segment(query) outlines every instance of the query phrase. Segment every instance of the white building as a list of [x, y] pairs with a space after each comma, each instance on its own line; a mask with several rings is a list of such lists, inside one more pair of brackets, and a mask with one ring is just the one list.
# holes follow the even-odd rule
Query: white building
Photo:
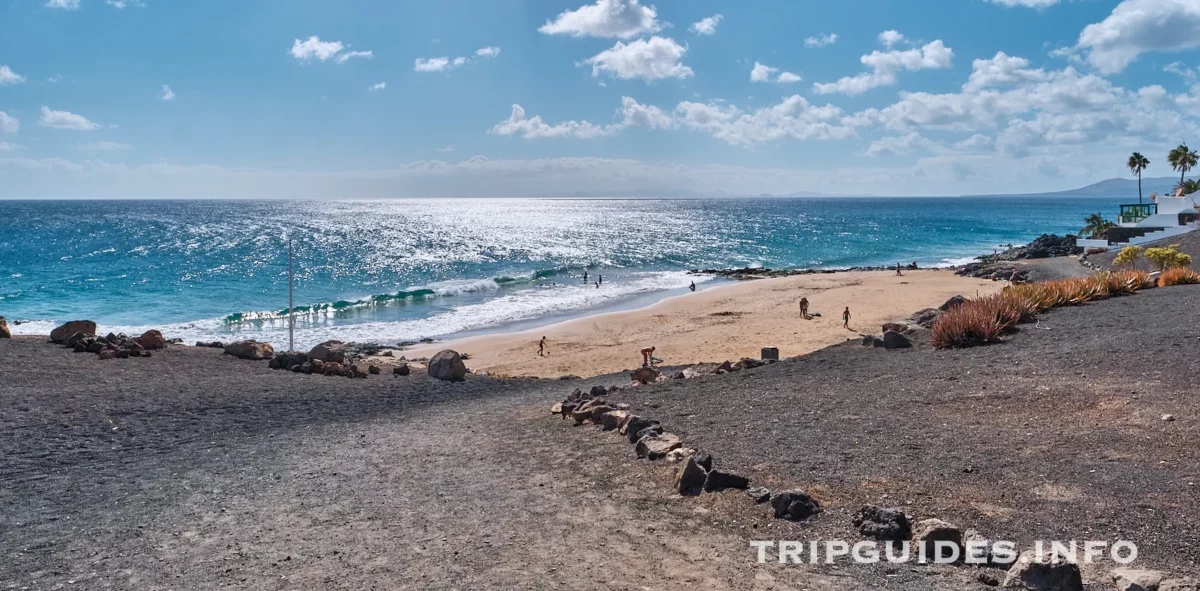
[[1178, 190], [1175, 196], [1166, 196], [1150, 195], [1149, 203], [1121, 205], [1117, 227], [1110, 229], [1104, 238], [1088, 239], [1077, 239], [1076, 245], [1083, 248], [1120, 248], [1131, 245], [1138, 245], [1165, 239], [1196, 230], [1198, 217], [1200, 219], [1200, 203], [1195, 199], [1200, 193], [1189, 195], [1180, 195]]

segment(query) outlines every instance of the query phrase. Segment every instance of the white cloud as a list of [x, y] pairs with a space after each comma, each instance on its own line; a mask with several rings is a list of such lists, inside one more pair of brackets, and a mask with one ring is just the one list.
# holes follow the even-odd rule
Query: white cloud
[[601, 127], [585, 121], [569, 121], [553, 125], [546, 124], [539, 115], [526, 119], [525, 111], [520, 105], [514, 104], [509, 119], [493, 127], [488, 133], [499, 135], [518, 135], [526, 139], [555, 138], [563, 138], [568, 137], [586, 139], [613, 134], [617, 130], [610, 126]]
[[975, 90], [992, 87], [1003, 87], [1046, 80], [1049, 76], [1044, 70], [1029, 70], [1030, 63], [1027, 59], [1009, 56], [1003, 52], [998, 52], [992, 59], [977, 59], [973, 61], [973, 70], [967, 83], [963, 88]]
[[417, 58], [414, 62], [414, 70], [418, 72], [436, 72], [445, 70], [451, 61], [447, 58], [441, 56], [436, 58]]
[[1061, 0], [986, 0], [994, 3], [1009, 7], [1019, 7], [1017, 6], [1041, 9], [1058, 4]]
[[447, 57], [419, 58], [414, 61], [414, 70], [420, 72], [438, 72], [449, 71], [477, 61], [481, 59], [494, 58], [500, 54], [500, 48], [496, 47], [485, 47], [477, 50], [473, 57], [459, 57], [451, 58]]
[[627, 44], [619, 41], [611, 48], [600, 53], [583, 62], [592, 65], [593, 76], [597, 76], [602, 72], [608, 72], [621, 79], [631, 79], [640, 78], [647, 82], [659, 79], [672, 78], [682, 79], [694, 75], [693, 70], [679, 62], [688, 49], [671, 39], [655, 36], [648, 39], [638, 39]]
[[915, 131], [901, 136], [887, 136], [872, 142], [864, 154], [871, 156], [893, 156], [907, 154], [918, 149], [937, 151], [941, 148], [937, 143], [925, 138]]
[[383, 91], [387, 86], [387, 82], [380, 82], [370, 86], [368, 89], [372, 92]]
[[350, 59], [355, 58], [373, 59], [373, 52], [368, 50], [369, 51], [350, 51], [339, 54], [335, 59], [336, 62], [340, 64], [344, 63]]
[[131, 145], [116, 142], [106, 141], [78, 145], [77, 149], [85, 151], [120, 151], [132, 149]]
[[322, 41], [318, 36], [310, 36], [305, 42], [295, 38], [290, 54], [299, 61], [306, 63], [315, 59], [322, 62], [332, 59], [338, 64], [342, 64], [353, 58], [364, 58], [369, 59], [373, 57], [373, 51], [346, 51], [350, 46], [340, 41]]
[[0, 86], [23, 83], [26, 79], [25, 77], [17, 74], [6, 65], [0, 65]]
[[630, 97], [622, 97], [622, 120], [618, 127], [638, 126], [650, 129], [675, 129], [679, 123], [669, 114], [654, 106], [641, 104]]
[[890, 50], [894, 45], [907, 41], [904, 35], [895, 30], [888, 30], [880, 33], [877, 37], [878, 42], [886, 47]]
[[45, 6], [51, 8], [66, 10], [78, 10], [80, 7], [80, 0], [48, 0]]
[[54, 111], [45, 106], [41, 106], [41, 111], [42, 115], [39, 123], [43, 126], [58, 129], [79, 130], [84, 131], [98, 129], [99, 125], [80, 115], [65, 111]]
[[164, 101], [170, 101], [175, 100], [176, 96], [169, 86], [164, 84], [160, 93], [159, 98]]
[[572, 11], [564, 11], [553, 21], [548, 20], [538, 31], [544, 34], [566, 34], [575, 37], [587, 36], [626, 39], [643, 34], [655, 33], [663, 28], [656, 19], [656, 9], [652, 6], [641, 6], [637, 0], [599, 0], [594, 4], [586, 5]]
[[786, 139], [846, 139], [855, 135], [855, 130], [840, 123], [843, 111], [831, 105], [820, 107], [814, 106], [801, 96], [793, 95], [782, 100], [779, 104], [749, 112], [743, 112], [734, 105], [704, 104], [684, 101], [677, 105], [674, 114], [682, 127], [704, 132], [733, 145], [751, 145]]
[[1185, 79], [1186, 81], [1193, 82], [1197, 79], [1197, 71], [1183, 63], [1178, 61], [1169, 64], [1163, 67], [1164, 71], [1175, 74]]
[[9, 115], [5, 111], [0, 111], [0, 133], [9, 134], [14, 134], [18, 133], [20, 126], [20, 121], [16, 118]]
[[802, 77], [790, 72], [786, 72], [779, 73], [779, 69], [767, 66], [756, 61], [754, 66], [751, 71], [750, 78], [751, 82], [768, 82], [791, 83], [802, 81]]
[[4, 141], [0, 141], [0, 152], [7, 152], [14, 151], [20, 147], [15, 144], [9, 143]]
[[821, 48], [836, 43], [839, 35], [831, 33], [806, 38], [804, 43], [807, 48]]
[[490, 46], [478, 49], [474, 54], [478, 57], [495, 57], [499, 55], [501, 51], [499, 47]]
[[1108, 74], [1120, 72], [1142, 54], [1150, 52], [1175, 52], [1200, 47], [1200, 3], [1195, 0], [1123, 0], [1104, 21], [1086, 26], [1080, 35], [1076, 49], [1087, 53], [1087, 61], [1103, 73]]
[[970, 137], [955, 143], [954, 148], [961, 152], [976, 153], [989, 151], [993, 149], [995, 144], [994, 139], [982, 134], [975, 134]]
[[720, 14], [717, 14], [704, 18], [692, 24], [689, 28], [692, 32], [698, 35], [713, 35], [719, 23], [724, 17]]
[[127, 7], [145, 7], [145, 4], [138, 0], [107, 0], [107, 4], [118, 9], [123, 9]]
[[875, 51], [868, 55], [862, 56], [861, 62], [872, 70], [850, 77], [845, 77], [833, 83], [816, 83], [813, 89], [820, 94], [839, 93], [852, 96], [860, 94], [877, 87], [897, 84], [897, 76], [900, 71], [916, 71], [928, 69], [945, 69], [951, 66], [954, 51], [944, 45], [941, 40], [935, 40], [921, 48], [902, 51], [896, 50], [885, 52]]

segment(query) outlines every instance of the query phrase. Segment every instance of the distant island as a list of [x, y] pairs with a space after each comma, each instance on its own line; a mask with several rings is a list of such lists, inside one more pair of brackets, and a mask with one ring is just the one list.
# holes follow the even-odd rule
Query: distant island
[[[1066, 197], [1085, 197], [1108, 198], [1130, 197], [1136, 200], [1138, 193], [1138, 182], [1136, 178], [1114, 178], [1095, 183], [1081, 188], [1054, 192], [1015, 194], [974, 195], [967, 197], [1003, 197], [1026, 196]], [[1179, 177], [1143, 178], [1143, 194], [1146, 198], [1152, 193], [1166, 194], [1171, 192], [1179, 183]]]

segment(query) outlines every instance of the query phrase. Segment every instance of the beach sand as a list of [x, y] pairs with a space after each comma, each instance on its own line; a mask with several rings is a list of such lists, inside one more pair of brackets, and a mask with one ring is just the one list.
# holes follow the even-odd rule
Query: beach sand
[[[1000, 290], [1006, 283], [957, 276], [950, 270], [908, 271], [900, 278], [891, 271], [871, 271], [805, 275], [749, 281], [715, 287], [666, 299], [642, 309], [593, 315], [527, 331], [459, 339], [415, 347], [404, 352], [408, 358], [428, 357], [445, 348], [471, 355], [467, 363], [473, 370], [506, 377], [533, 376], [548, 378], [570, 375], [587, 377], [640, 367], [640, 348], [655, 345], [655, 354], [668, 366], [759, 357], [763, 346], [778, 346], [782, 358], [801, 355], [866, 334], [879, 334], [883, 323], [902, 319], [921, 309], [938, 306], [954, 295], [974, 296]], [[810, 299], [810, 313], [821, 313], [821, 317], [802, 319], [797, 306], [801, 296]], [[538, 357], [538, 340], [547, 336], [548, 356]], [[850, 330], [843, 328], [841, 315], [847, 305], [851, 311]]]

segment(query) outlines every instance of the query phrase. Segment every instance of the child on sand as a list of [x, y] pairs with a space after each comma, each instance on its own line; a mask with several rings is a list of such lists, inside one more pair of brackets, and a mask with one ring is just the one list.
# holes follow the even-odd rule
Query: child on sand
[[851, 318], [851, 314], [849, 309], [847, 305], [843, 313], [844, 328], [849, 329], [848, 323]]
[[544, 335], [539, 342], [538, 355], [540, 356], [544, 356], [546, 344], [546, 338]]

